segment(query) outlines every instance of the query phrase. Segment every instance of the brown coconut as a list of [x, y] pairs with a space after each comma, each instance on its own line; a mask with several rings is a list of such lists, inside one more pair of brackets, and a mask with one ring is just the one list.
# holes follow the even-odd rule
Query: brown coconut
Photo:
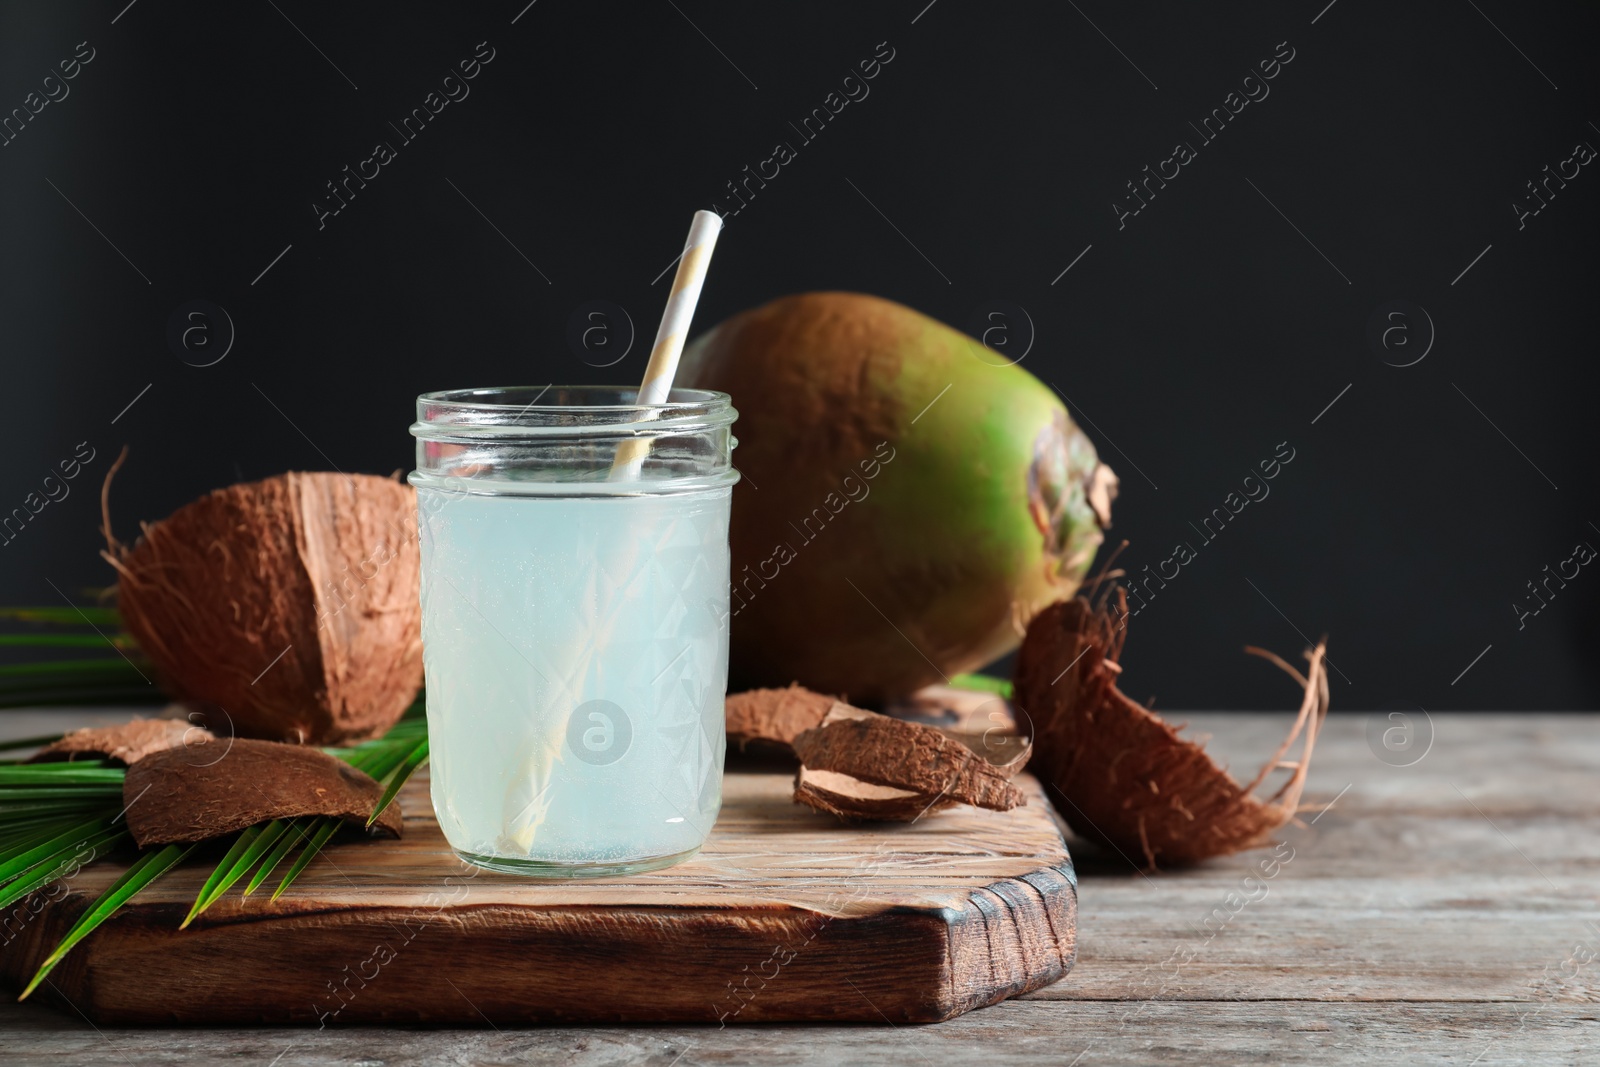
[[113, 539], [105, 496], [107, 559], [118, 570], [117, 603], [124, 624], [172, 697], [217, 705], [224, 713], [208, 725], [243, 736], [321, 745], [381, 735], [412, 702], [422, 682], [418, 551], [414, 491], [396, 480], [368, 475], [293, 472], [215, 491], [142, 530], [144, 535], [130, 548]]
[[[1107, 611], [1104, 595], [1097, 606], [1080, 597], [1050, 606], [1031, 622], [1016, 661], [1014, 700], [1032, 719], [1035, 731], [1031, 770], [1054, 787], [1064, 820], [1081, 836], [1108, 844], [1129, 858], [1140, 857], [1147, 867], [1187, 864], [1269, 843], [1273, 832], [1293, 818], [1303, 789], [1315, 740], [1329, 703], [1324, 643], [1308, 653], [1309, 669], [1303, 676], [1269, 653], [1249, 648], [1290, 672], [1306, 690], [1296, 722], [1276, 754], [1248, 785], [1241, 786], [1195, 743], [1185, 739], [1159, 716], [1126, 697], [1115, 685], [1121, 669], [1117, 662], [1125, 640], [1126, 602], [1119, 596], [1119, 612]], [[1292, 772], [1271, 797], [1259, 798], [1254, 790], [1278, 768]], [[1302, 748], [1295, 760], [1283, 758], [1298, 738]]]

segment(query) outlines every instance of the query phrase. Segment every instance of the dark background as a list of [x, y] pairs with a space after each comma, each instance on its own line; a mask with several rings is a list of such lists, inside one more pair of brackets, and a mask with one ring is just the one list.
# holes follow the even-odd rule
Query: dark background
[[[1521, 629], [1512, 603], [1583, 540], [1600, 546], [1590, 382], [1600, 168], [1590, 164], [1520, 230], [1512, 204], [1581, 140], [1599, 146], [1592, 5], [1351, 0], [1215, 5], [892, 3], [757, 5], [688, 0], [617, 4], [517, 0], [452, 8], [253, 0], [231, 5], [113, 0], [0, 8], [0, 112], [9, 113], [85, 40], [95, 57], [0, 153], [0, 309], [7, 433], [0, 510], [9, 512], [85, 440], [96, 457], [0, 554], [0, 602], [54, 603], [112, 578], [97, 556], [98, 486], [121, 445], [132, 446], [112, 503], [122, 537], [215, 486], [292, 469], [409, 470], [414, 395], [463, 385], [637, 380], [689, 217], [784, 140], [800, 152], [724, 232], [696, 322], [702, 327], [782, 293], [827, 288], [875, 292], [962, 327], [995, 299], [1027, 310], [1036, 334], [1023, 366], [1059, 386], [1124, 484], [1113, 533], [1132, 542], [1122, 561], [1136, 572], [1187, 539], [1201, 552], [1133, 623], [1123, 688], [1164, 708], [1293, 707], [1294, 688], [1239, 648], [1257, 642], [1290, 654], [1324, 631], [1332, 636], [1334, 707], [1594, 709], [1600, 574], [1589, 566]], [[566, 341], [573, 310], [597, 298], [625, 307], [643, 338], [618, 365], [595, 370]], [[1437, 339], [1421, 363], [1396, 368], [1365, 339], [1374, 309], [1400, 298], [1426, 309]], [[1284, 440], [1297, 458], [1211, 546], [1190, 530]], [[495, 58], [411, 145], [389, 129], [483, 40]], [[801, 146], [787, 123], [800, 120], [885, 40], [895, 58], [813, 143]], [[167, 342], [173, 312], [197, 298], [224, 308], [237, 335], [220, 363]], [[1210, 146], [1190, 130], [1282, 42], [1296, 55]], [[1180, 139], [1200, 147], [1197, 159], [1120, 231], [1111, 203]], [[383, 139], [399, 156], [320, 231], [312, 204]], [[1427, 328], [1411, 314], [1408, 349], [1387, 352], [1392, 364], [1422, 352]]]

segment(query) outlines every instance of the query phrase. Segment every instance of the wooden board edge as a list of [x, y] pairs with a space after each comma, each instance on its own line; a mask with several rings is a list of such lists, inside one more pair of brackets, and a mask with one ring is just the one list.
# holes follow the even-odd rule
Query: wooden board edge
[[[938, 1022], [1047, 985], [1068, 973], [1076, 953], [1076, 880], [1069, 860], [974, 890], [961, 907], [898, 907], [867, 916], [841, 918], [799, 908], [752, 909], [644, 907], [633, 909], [570, 907], [530, 910], [494, 905], [442, 906], [433, 910], [378, 909], [232, 917], [176, 931], [182, 909], [170, 904], [126, 907], [61, 964], [37, 994], [103, 1025], [271, 1024], [297, 1026], [391, 1023], [459, 1026], [670, 1022], [730, 1025], [753, 1022]], [[18, 990], [90, 901], [75, 894], [40, 910], [0, 956], [0, 987]], [[527, 959], [552, 953], [569, 962], [532, 978], [518, 972]], [[283, 925], [313, 931], [309, 938], [285, 938]], [[286, 956], [284, 946], [308, 940], [314, 949]], [[469, 940], [492, 919], [493, 939]], [[239, 966], [241, 959], [260, 959], [262, 974]], [[291, 988], [271, 989], [284, 975], [294, 975]], [[453, 939], [428, 932], [441, 928], [462, 935]], [[596, 937], [597, 916], [610, 936]]]
[[935, 1018], [909, 1021], [941, 1021], [1042, 988], [1066, 976], [1076, 962], [1077, 940], [1078, 880], [1069, 856], [1060, 862], [1017, 877], [1004, 879], [975, 891], [950, 927], [949, 998]]

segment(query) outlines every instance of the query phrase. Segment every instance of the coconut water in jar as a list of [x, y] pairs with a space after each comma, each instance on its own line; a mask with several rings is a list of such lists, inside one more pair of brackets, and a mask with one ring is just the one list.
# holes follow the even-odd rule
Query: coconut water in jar
[[[728, 539], [733, 411], [726, 395], [678, 389], [661, 405], [637, 405], [630, 389], [575, 388], [461, 390], [419, 397], [416, 486], [422, 555], [423, 632], [433, 804], [444, 836], [462, 858], [485, 867], [544, 877], [600, 876], [652, 869], [690, 857], [706, 839], [720, 807], [728, 637], [729, 567]], [[620, 443], [642, 438], [651, 445], [634, 478], [618, 481], [612, 470]]]

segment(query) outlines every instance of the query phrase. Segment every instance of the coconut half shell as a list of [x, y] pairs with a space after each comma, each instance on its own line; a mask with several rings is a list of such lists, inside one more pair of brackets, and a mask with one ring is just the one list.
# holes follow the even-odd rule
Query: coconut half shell
[[332, 473], [289, 473], [218, 490], [143, 528], [143, 537], [130, 549], [109, 537], [106, 557], [120, 573], [117, 604], [126, 627], [155, 667], [163, 686], [173, 697], [220, 705], [240, 736], [323, 744], [369, 738], [390, 727], [411, 703], [422, 682], [418, 551], [414, 491], [390, 478]]
[[[238, 738], [222, 760], [197, 765], [183, 748], [170, 748], [144, 757], [130, 767], [123, 784], [127, 826], [139, 846], [202, 841], [273, 820], [310, 816], [337, 816], [364, 826], [382, 796], [384, 787], [363, 772], [317, 748]], [[374, 826], [399, 838], [403, 823], [398, 803], [390, 803]]]
[[[1031, 622], [1017, 658], [1014, 699], [1035, 724], [1034, 753], [1029, 767], [1052, 786], [1064, 803], [1060, 812], [1072, 829], [1083, 837], [1108, 844], [1128, 857], [1141, 857], [1147, 867], [1187, 864], [1269, 843], [1272, 833], [1295, 816], [1317, 734], [1329, 706], [1324, 643], [1307, 653], [1310, 666], [1304, 677], [1270, 654], [1251, 649], [1287, 669], [1306, 689], [1296, 723], [1276, 754], [1247, 786], [1241, 786], [1197, 745], [1154, 713], [1126, 697], [1115, 685], [1125, 635], [1126, 605], [1116, 615], [1080, 597], [1050, 606]], [[1263, 800], [1253, 792], [1272, 771], [1282, 768], [1292, 772], [1275, 793]], [[1297, 760], [1282, 759], [1297, 739], [1302, 745]]]

